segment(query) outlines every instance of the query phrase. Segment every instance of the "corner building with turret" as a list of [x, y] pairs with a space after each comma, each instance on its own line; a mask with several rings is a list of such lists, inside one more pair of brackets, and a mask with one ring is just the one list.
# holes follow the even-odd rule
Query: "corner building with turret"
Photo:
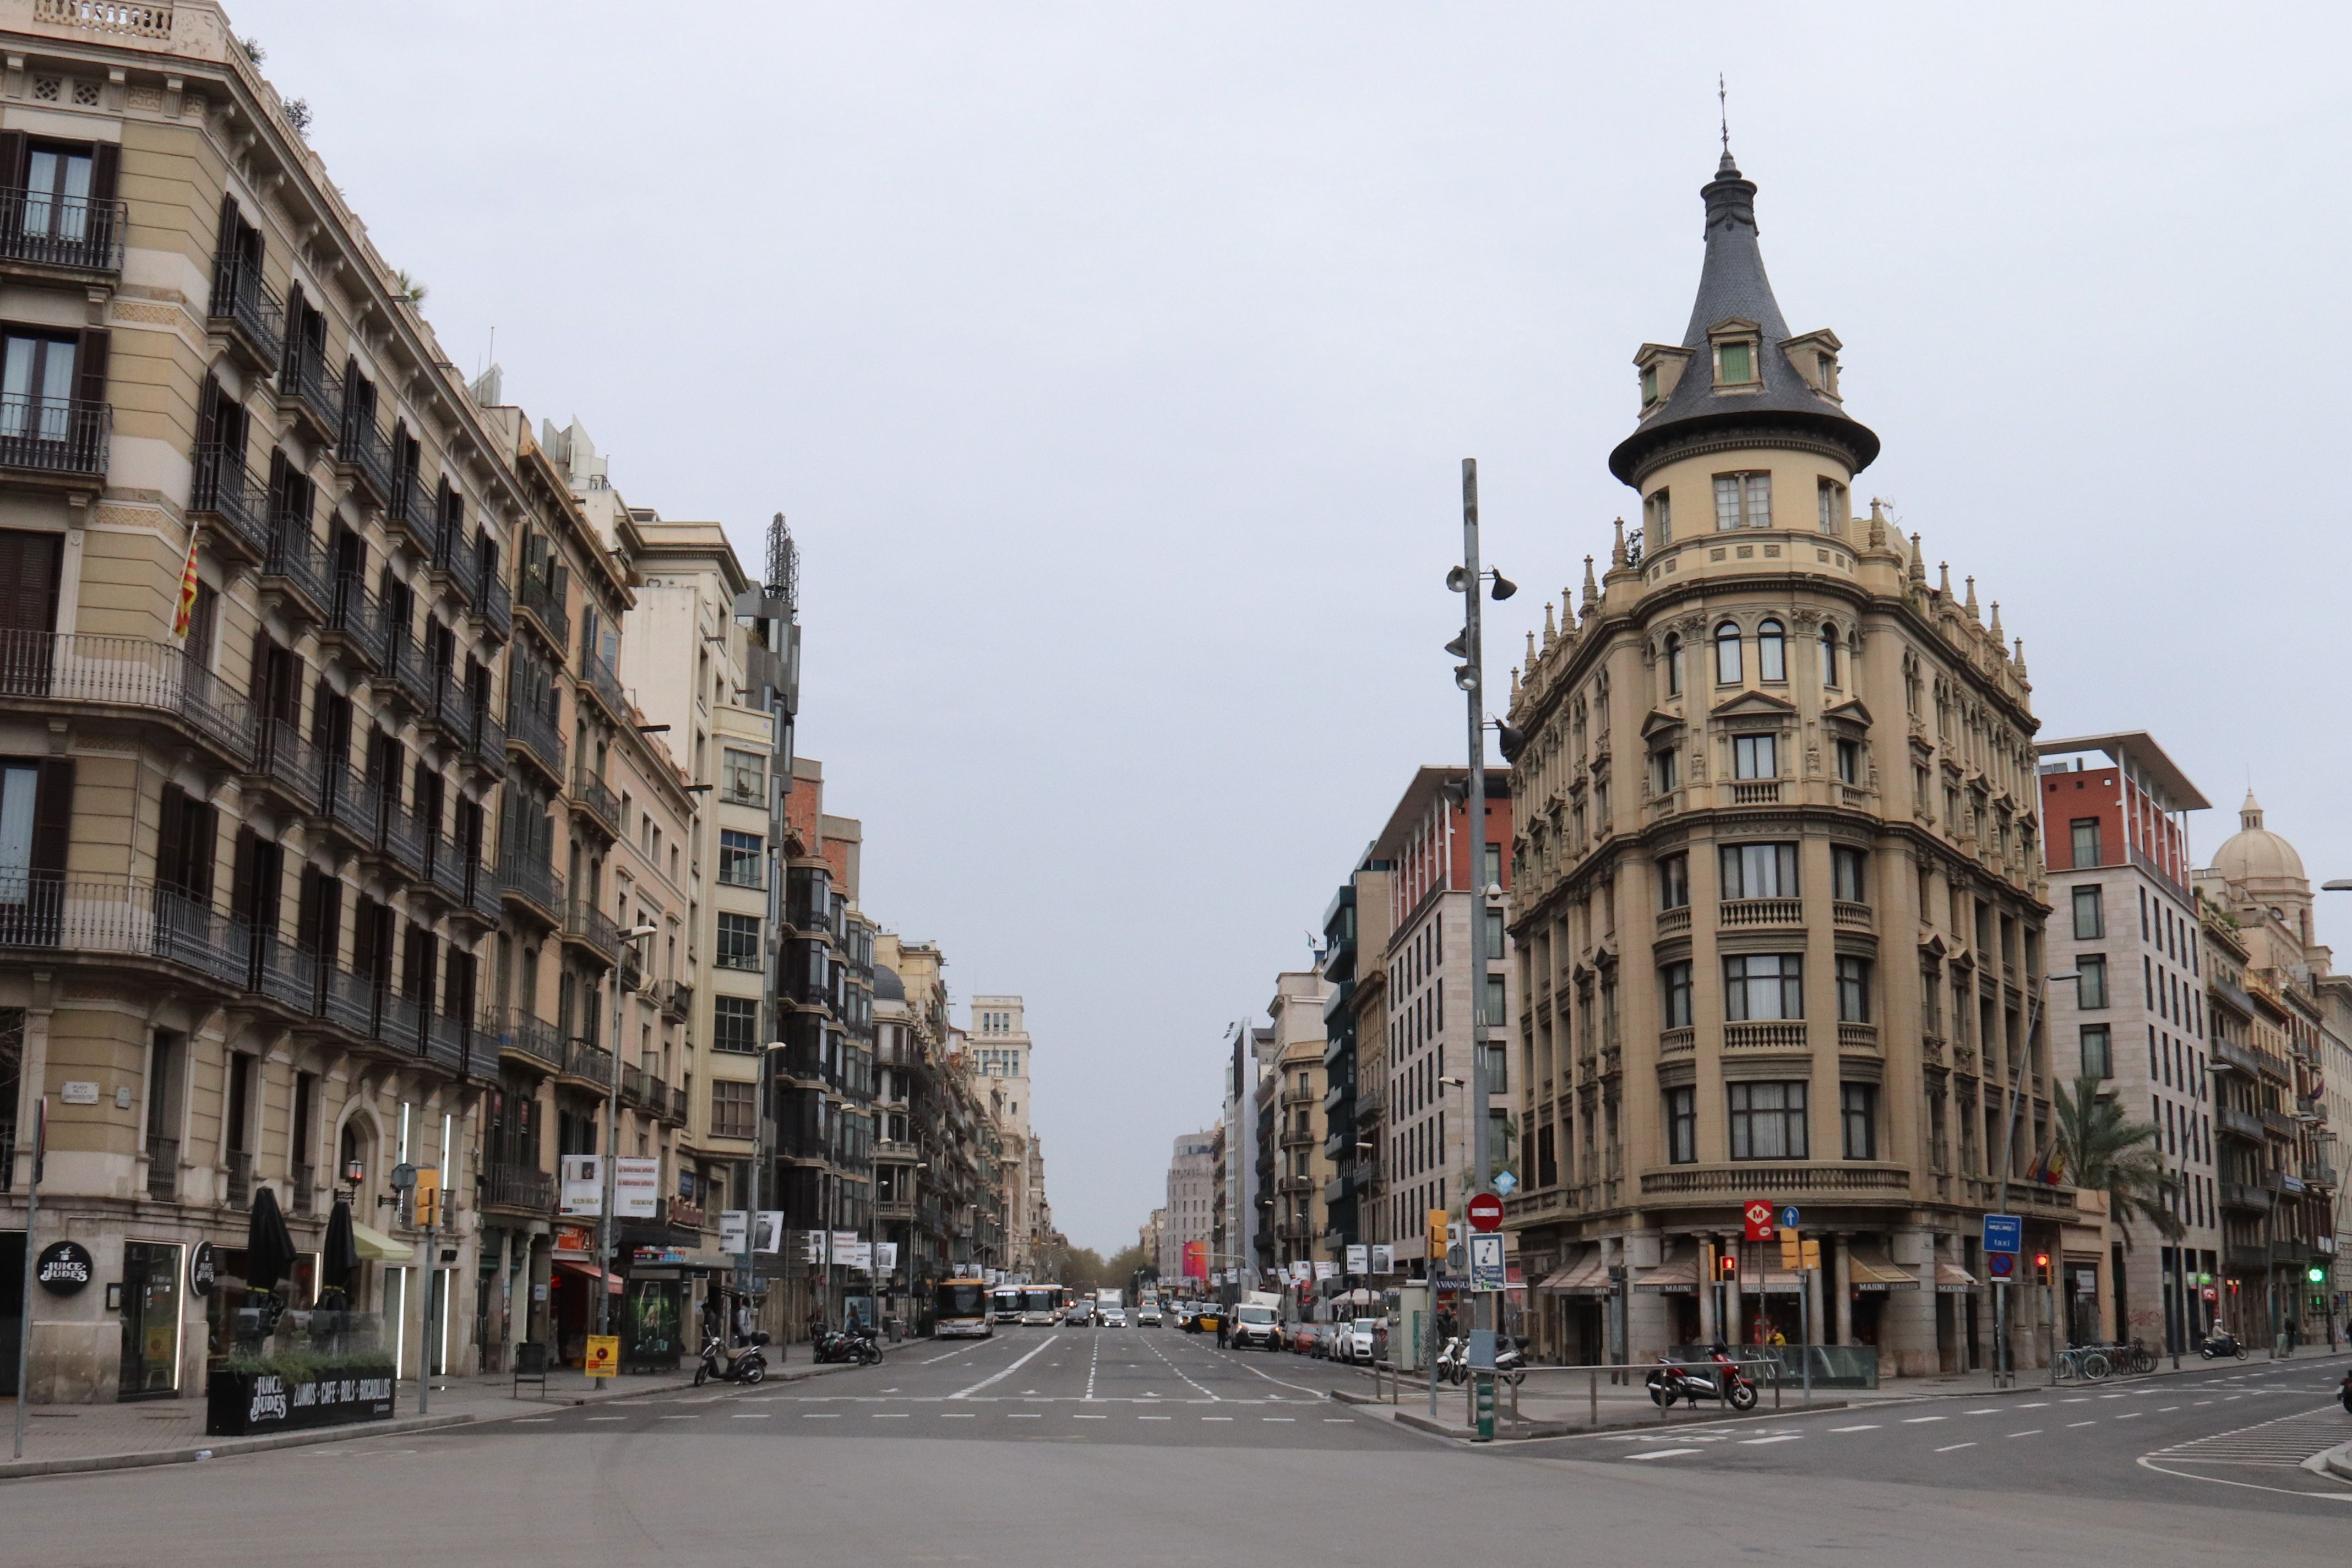
[[[1639, 525], [1619, 522], [1604, 574], [1587, 556], [1580, 605], [1533, 639], [1512, 687], [1515, 894], [1521, 1185], [1508, 1204], [1540, 1352], [1585, 1364], [1768, 1334], [1872, 1350], [1882, 1377], [1991, 1365], [1993, 1310], [1979, 1242], [2006, 1145], [2028, 1253], [2096, 1245], [2096, 1198], [2026, 1176], [2051, 1136], [2049, 1053], [2041, 1022], [2045, 883], [2037, 838], [2033, 718], [2023, 656], [1978, 608], [1872, 505], [1857, 517], [1852, 489], [1881, 445], [1844, 407], [1835, 333], [1790, 331], [1763, 268], [1752, 184], [1726, 154], [1704, 195], [1706, 260], [1683, 341], [1639, 350], [1640, 419], [1609, 466], [1638, 495]], [[1746, 1205], [1797, 1208], [1802, 1236], [1822, 1245], [1818, 1272], [1783, 1273], [1778, 1247], [1740, 1244]], [[2039, 1310], [2028, 1299], [2012, 1337], [2021, 1365], [2043, 1356]], [[2023, 1087], [2012, 1137], [2006, 1096], [2014, 1072]], [[1874, 1359], [1832, 1352], [1823, 1371]]]

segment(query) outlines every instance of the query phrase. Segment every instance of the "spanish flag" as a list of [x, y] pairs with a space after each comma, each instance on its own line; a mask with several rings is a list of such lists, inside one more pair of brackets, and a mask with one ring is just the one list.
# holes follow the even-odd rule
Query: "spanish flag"
[[197, 566], [197, 550], [198, 530], [192, 525], [190, 531], [190, 542], [180, 587], [173, 626], [173, 637], [177, 640], [184, 642], [189, 631], [200, 582]]

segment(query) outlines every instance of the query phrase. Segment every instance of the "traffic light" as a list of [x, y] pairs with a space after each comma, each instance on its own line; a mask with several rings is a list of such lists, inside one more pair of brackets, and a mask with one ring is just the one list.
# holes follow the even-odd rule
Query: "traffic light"
[[420, 1168], [416, 1171], [414, 1193], [415, 1212], [414, 1224], [419, 1227], [434, 1227], [441, 1225], [440, 1205], [441, 1193], [439, 1170], [433, 1168]]
[[1448, 1247], [1449, 1213], [1446, 1209], [1432, 1208], [1427, 1213], [1428, 1247], [1433, 1256], [1444, 1252]]
[[1785, 1272], [1794, 1272], [1802, 1267], [1802, 1245], [1801, 1233], [1785, 1227], [1779, 1230], [1780, 1267]]
[[2309, 1282], [2315, 1285], [2323, 1283], [2326, 1279], [2326, 1270], [2319, 1267], [2312, 1267], [2307, 1271], [2307, 1279]]
[[2045, 1251], [2035, 1253], [2033, 1259], [2037, 1281], [2046, 1284], [2051, 1281], [2051, 1255]]
[[1738, 1259], [1735, 1254], [1727, 1251], [1719, 1257], [1718, 1267], [1720, 1274], [1726, 1279], [1733, 1278], [1738, 1273]]

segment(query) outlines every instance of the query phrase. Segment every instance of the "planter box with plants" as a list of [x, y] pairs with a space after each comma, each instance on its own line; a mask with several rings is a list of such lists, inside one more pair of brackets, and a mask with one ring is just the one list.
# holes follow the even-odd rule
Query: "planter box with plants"
[[394, 1414], [394, 1368], [391, 1358], [374, 1354], [317, 1356], [283, 1354], [262, 1357], [233, 1357], [208, 1380], [206, 1435], [220, 1436], [250, 1436], [390, 1418]]

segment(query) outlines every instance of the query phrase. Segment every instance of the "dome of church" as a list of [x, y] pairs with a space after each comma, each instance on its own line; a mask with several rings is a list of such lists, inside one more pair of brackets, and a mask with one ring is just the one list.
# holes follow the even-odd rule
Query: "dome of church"
[[2250, 789], [2241, 811], [2241, 830], [2224, 842], [2215, 853], [2211, 868], [2231, 882], [2242, 885], [2307, 880], [2304, 864], [2297, 851], [2285, 838], [2263, 827], [2263, 811]]

